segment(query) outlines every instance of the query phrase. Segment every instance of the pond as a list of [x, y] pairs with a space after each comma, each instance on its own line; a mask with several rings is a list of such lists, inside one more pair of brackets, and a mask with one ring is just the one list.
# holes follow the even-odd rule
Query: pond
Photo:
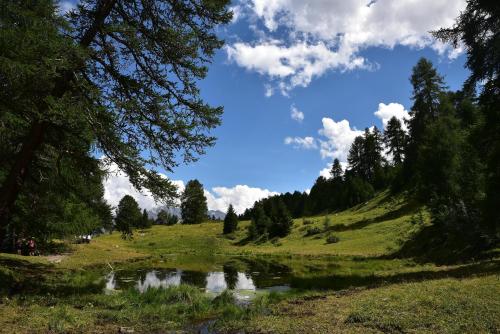
[[[227, 289], [232, 290], [238, 300], [249, 300], [259, 293], [275, 291], [280, 292], [292, 289], [343, 289], [350, 286], [365, 285], [373, 279], [372, 272], [374, 265], [378, 267], [383, 266], [383, 261], [353, 261], [352, 259], [341, 261], [337, 258], [329, 259], [315, 259], [296, 257], [275, 258], [271, 257], [218, 257], [206, 259], [179, 257], [154, 261], [137, 262], [121, 268], [117, 268], [106, 275], [105, 280], [105, 292], [134, 288], [142, 292], [150, 288], [162, 288], [184, 284], [193, 285], [210, 294], [216, 295]], [[365, 273], [369, 275], [358, 275]]]
[[[176, 268], [163, 268], [153, 267], [139, 268], [127, 268], [110, 272], [105, 278], [105, 292], [109, 293], [115, 290], [134, 288], [141, 292], [145, 291], [150, 288], [163, 288], [185, 284], [196, 286], [209, 294], [216, 295], [228, 289], [232, 291], [236, 298], [241, 301], [249, 300], [258, 294], [264, 292], [282, 292], [291, 289], [291, 270], [288, 266], [279, 264], [252, 260], [243, 261], [239, 258], [239, 261], [230, 260], [221, 266], [214, 263], [205, 266], [212, 270], [199, 271]], [[138, 263], [133, 266], [138, 267]]]

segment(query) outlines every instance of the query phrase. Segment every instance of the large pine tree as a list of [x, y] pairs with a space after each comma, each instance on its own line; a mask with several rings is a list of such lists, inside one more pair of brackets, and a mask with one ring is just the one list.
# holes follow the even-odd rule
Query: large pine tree
[[224, 219], [223, 230], [223, 234], [228, 234], [233, 232], [236, 231], [238, 223], [238, 218], [236, 214], [232, 205], [230, 204], [227, 211], [226, 215]]
[[207, 219], [208, 208], [207, 207], [207, 201], [204, 192], [203, 186], [197, 179], [191, 180], [187, 183], [184, 191], [181, 197], [181, 204], [182, 224], [198, 224], [202, 222]]
[[405, 152], [404, 174], [407, 182], [411, 183], [417, 172], [416, 167], [418, 163], [419, 155], [419, 148], [424, 137], [424, 132], [429, 124], [438, 117], [439, 111], [440, 98], [444, 91], [445, 87], [443, 79], [438, 73], [429, 60], [422, 58], [418, 62], [413, 68], [412, 74], [410, 80], [413, 87], [413, 93], [412, 98], [414, 102], [410, 112], [411, 118], [408, 122], [409, 136]]
[[128, 1], [106, 0], [80, 0], [76, 9], [64, 17], [59, 15], [53, 0], [31, 1], [3, 1], [0, 13], [0, 59], [2, 124], [7, 125], [1, 132], [17, 134], [0, 137], [8, 139], [3, 144], [17, 148], [2, 167], [3, 171], [0, 175], [0, 230], [5, 229], [9, 215], [27, 178], [36, 172], [36, 165], [40, 160], [38, 154], [49, 145], [57, 145], [59, 138], [81, 139], [78, 129], [89, 129], [91, 143], [127, 174], [132, 184], [139, 189], [148, 188], [156, 199], [166, 200], [175, 196], [176, 190], [172, 183], [154, 171], [154, 167], [163, 166], [167, 171], [177, 165], [179, 155], [186, 162], [191, 162], [216, 140], [207, 132], [220, 123], [222, 107], [211, 107], [202, 100], [197, 84], [207, 73], [207, 64], [222, 42], [215, 33], [216, 25], [230, 22], [231, 14], [227, 9], [230, 0], [209, 1], [157, 0]]
[[407, 140], [406, 134], [402, 127], [401, 121], [394, 116], [388, 121], [384, 134], [384, 141], [389, 153], [392, 155], [392, 160], [394, 165], [397, 166], [401, 165], [404, 159], [404, 152]]
[[121, 232], [124, 238], [128, 238], [132, 236], [132, 229], [140, 225], [141, 224], [142, 216], [139, 206], [135, 199], [129, 195], [125, 195], [120, 201], [117, 208], [115, 220], [115, 225], [117, 230]]
[[338, 158], [335, 158], [333, 162], [332, 167], [330, 171], [330, 174], [333, 179], [338, 179], [342, 178], [343, 172], [343, 171], [342, 167]]

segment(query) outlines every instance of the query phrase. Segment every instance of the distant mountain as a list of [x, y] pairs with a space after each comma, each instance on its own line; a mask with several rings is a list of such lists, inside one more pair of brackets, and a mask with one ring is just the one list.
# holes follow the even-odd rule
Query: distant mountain
[[[165, 210], [171, 214], [175, 215], [179, 218], [181, 218], [181, 209], [178, 207], [174, 207], [160, 206], [148, 211], [149, 218], [156, 219], [158, 214], [161, 210]], [[208, 216], [210, 217], [214, 217], [217, 219], [223, 220], [225, 217], [225, 213], [219, 210], [208, 210]]]
[[214, 216], [216, 219], [223, 220], [225, 218], [226, 214], [223, 212], [219, 210], [209, 210], [208, 212], [208, 216], [210, 217]]

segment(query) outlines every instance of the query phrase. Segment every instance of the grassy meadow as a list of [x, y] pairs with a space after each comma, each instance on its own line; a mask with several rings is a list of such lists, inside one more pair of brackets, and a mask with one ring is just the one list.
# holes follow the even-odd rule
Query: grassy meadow
[[[469, 262], [440, 265], [415, 257], [399, 256], [399, 250], [422, 230], [431, 227], [426, 209], [414, 203], [408, 203], [403, 196], [391, 197], [385, 192], [370, 201], [345, 211], [321, 216], [296, 219], [291, 234], [285, 238], [254, 242], [246, 240], [247, 222], [240, 222], [238, 230], [232, 235], [222, 236], [222, 223], [210, 222], [197, 225], [154, 226], [150, 229], [134, 231], [134, 240], [126, 241], [117, 233], [99, 236], [89, 244], [71, 245], [70, 252], [58, 255], [34, 257], [0, 254], [0, 333], [114, 333], [133, 329], [134, 333], [195, 332], [206, 327], [216, 332], [236, 332], [242, 329], [250, 333], [388, 333], [497, 333], [500, 328], [500, 275], [498, 256], [494, 252], [488, 257]], [[240, 305], [228, 291], [214, 299], [196, 288], [184, 285], [162, 289], [152, 289], [142, 294], [131, 288], [104, 295], [102, 277], [111, 270], [132, 270], [146, 266], [154, 268], [179, 268], [206, 272], [220, 269], [227, 259], [247, 259], [275, 262], [289, 267], [294, 275], [294, 282], [302, 288], [279, 294], [261, 294], [249, 305]]]

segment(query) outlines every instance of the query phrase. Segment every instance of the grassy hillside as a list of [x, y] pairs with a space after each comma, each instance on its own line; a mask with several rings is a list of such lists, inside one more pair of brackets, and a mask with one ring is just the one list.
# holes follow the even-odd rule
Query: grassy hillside
[[[72, 245], [72, 253], [45, 257], [23, 257], [0, 253], [0, 293], [5, 286], [10, 288], [11, 297], [0, 299], [0, 331], [40, 333], [79, 333], [83, 332], [116, 333], [120, 326], [133, 327], [137, 333], [161, 332], [168, 330], [194, 331], [208, 319], [217, 319], [215, 326], [221, 331], [233, 332], [243, 328], [249, 332], [268, 333], [302, 333], [311, 331], [323, 333], [411, 332], [426, 333], [470, 332], [495, 333], [500, 329], [500, 283], [498, 258], [445, 266], [432, 263], [417, 263], [411, 258], [396, 258], [392, 256], [421, 230], [430, 226], [429, 217], [423, 207], [406, 201], [404, 197], [391, 197], [385, 192], [370, 201], [345, 211], [322, 216], [295, 219], [292, 234], [285, 238], [260, 242], [246, 241], [246, 230], [249, 222], [241, 222], [237, 232], [228, 236], [222, 235], [222, 224], [213, 222], [196, 225], [156, 226], [150, 229], [135, 231], [133, 241], [124, 241], [118, 233], [98, 237], [89, 244]], [[238, 267], [240, 259], [258, 259], [262, 262], [278, 263], [291, 269], [297, 286], [330, 289], [294, 291], [290, 294], [262, 296], [249, 308], [234, 305], [229, 297], [212, 301], [198, 290], [189, 287], [171, 288], [142, 295], [130, 289], [109, 296], [102, 294], [102, 276], [112, 268], [132, 270], [144, 268], [176, 268], [201, 271], [220, 271], [228, 258]], [[333, 234], [339, 242], [329, 244], [326, 239]], [[308, 236], [313, 228], [319, 233]]]
[[[246, 242], [248, 221], [240, 223], [237, 232], [229, 236], [222, 235], [222, 224], [211, 222], [195, 225], [155, 226], [150, 229], [135, 231], [133, 241], [123, 241], [118, 233], [101, 236], [89, 245], [77, 245], [72, 256], [63, 259], [59, 265], [72, 268], [87, 264], [94, 264], [119, 261], [129, 258], [154, 255], [178, 255], [187, 254], [201, 256], [240, 254], [302, 255], [307, 256], [355, 256], [372, 257], [390, 254], [396, 250], [428, 221], [428, 216], [418, 205], [406, 202], [403, 196], [394, 198], [385, 193], [381, 193], [371, 201], [348, 210], [328, 215], [295, 219], [292, 232], [288, 237], [262, 242]], [[326, 240], [332, 234], [340, 240], [330, 245]], [[321, 233], [307, 236], [308, 229], [318, 228]], [[329, 227], [325, 228], [325, 219], [329, 220]]]

